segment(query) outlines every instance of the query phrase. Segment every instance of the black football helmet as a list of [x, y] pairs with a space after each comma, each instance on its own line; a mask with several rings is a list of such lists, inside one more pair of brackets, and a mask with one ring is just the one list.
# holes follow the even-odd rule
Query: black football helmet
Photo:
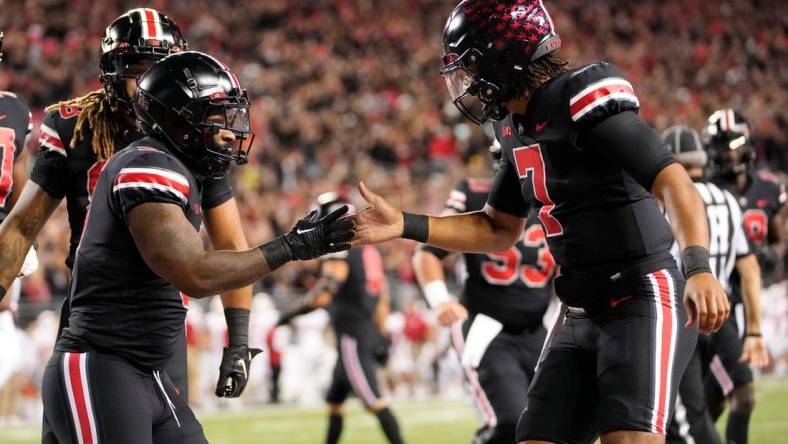
[[133, 116], [132, 100], [127, 94], [124, 80], [132, 78], [138, 78], [157, 61], [171, 53], [187, 50], [188, 45], [179, 28], [170, 18], [154, 9], [144, 8], [136, 8], [128, 11], [114, 20], [106, 29], [100, 46], [100, 80], [111, 101], [121, 109]]
[[[249, 102], [246, 91], [241, 88], [236, 76], [223, 64], [209, 55], [194, 51], [186, 51], [170, 55], [155, 64], [140, 78], [134, 100], [134, 109], [140, 129], [143, 133], [166, 142], [185, 163], [196, 173], [207, 177], [222, 178], [227, 174], [233, 162], [239, 165], [248, 162], [248, 152], [254, 138], [250, 129]], [[236, 146], [215, 146], [213, 138], [222, 129], [231, 131], [236, 137]]]
[[452, 101], [463, 114], [478, 125], [489, 119], [500, 120], [508, 114], [505, 102], [514, 98], [513, 79], [530, 63], [560, 48], [561, 40], [546, 9], [540, 0], [464, 0], [454, 8], [445, 25], [443, 33], [443, 65], [441, 72], [446, 82]]
[[725, 180], [731, 181], [737, 176], [748, 171], [755, 161], [755, 151], [752, 139], [752, 132], [750, 126], [741, 114], [731, 109], [720, 109], [711, 114], [704, 132], [707, 150], [714, 163], [715, 173]]

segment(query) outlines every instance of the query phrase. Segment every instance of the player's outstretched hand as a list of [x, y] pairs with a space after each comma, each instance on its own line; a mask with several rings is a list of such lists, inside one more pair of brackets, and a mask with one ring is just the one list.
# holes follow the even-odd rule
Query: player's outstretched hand
[[687, 279], [684, 295], [684, 303], [688, 318], [686, 325], [688, 327], [696, 325], [699, 331], [709, 334], [718, 330], [729, 316], [730, 310], [728, 299], [726, 294], [712, 274], [707, 272], [702, 272], [694, 275]]
[[744, 343], [742, 354], [740, 358], [740, 362], [749, 362], [752, 367], [759, 369], [767, 367], [770, 363], [770, 359], [765, 342], [761, 336], [747, 336]]
[[299, 260], [309, 260], [327, 254], [349, 249], [351, 246], [350, 242], [354, 235], [355, 220], [349, 217], [343, 217], [348, 211], [348, 206], [344, 206], [318, 219], [319, 214], [317, 210], [311, 212], [304, 218], [298, 221], [291, 231], [283, 236], [292, 253], [292, 259]]
[[355, 237], [352, 242], [353, 245], [369, 244], [382, 242], [402, 236], [404, 225], [404, 221], [402, 211], [388, 202], [381, 196], [372, 192], [365, 186], [363, 182], [359, 182], [358, 188], [363, 198], [368, 202], [369, 206], [355, 214], [354, 218], [356, 222], [355, 233]]
[[435, 313], [440, 325], [446, 327], [450, 326], [458, 321], [468, 319], [468, 311], [463, 305], [455, 301], [450, 300], [440, 304], [436, 310]]
[[249, 376], [249, 371], [251, 360], [263, 350], [256, 348], [249, 349], [247, 346], [233, 346], [228, 348], [224, 348], [222, 360], [220, 367], [218, 380], [215, 392], [216, 396], [234, 398], [240, 396], [243, 392], [247, 384]]

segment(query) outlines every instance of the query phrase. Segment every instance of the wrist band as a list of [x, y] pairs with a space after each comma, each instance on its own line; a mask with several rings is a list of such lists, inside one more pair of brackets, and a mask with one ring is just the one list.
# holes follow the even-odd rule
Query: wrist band
[[746, 333], [745, 336], [748, 337], [762, 337], [762, 333]]
[[429, 220], [426, 215], [403, 212], [403, 220], [404, 224], [402, 237], [420, 242], [427, 242], [429, 235]]
[[265, 258], [268, 265], [269, 271], [273, 271], [291, 260], [292, 260], [292, 252], [289, 246], [285, 241], [283, 237], [280, 236], [272, 241], [266, 243], [259, 246], [258, 247]]
[[243, 308], [238, 308], [230, 307], [224, 309], [225, 316], [227, 324], [229, 343], [230, 346], [248, 346], [248, 336], [250, 311]]
[[709, 251], [704, 247], [695, 245], [685, 248], [680, 254], [685, 277], [688, 278], [696, 274], [704, 272], [712, 273], [709, 263]]
[[447, 289], [445, 282], [441, 280], [435, 280], [425, 285], [423, 290], [426, 299], [430, 308], [434, 309], [438, 307], [443, 303], [451, 299]]

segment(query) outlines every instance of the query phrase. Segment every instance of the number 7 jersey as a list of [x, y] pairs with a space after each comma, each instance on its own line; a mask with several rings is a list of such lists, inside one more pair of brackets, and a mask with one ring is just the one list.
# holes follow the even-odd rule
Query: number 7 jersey
[[[612, 274], [646, 260], [669, 261], [672, 236], [669, 226], [649, 190], [659, 170], [673, 162], [670, 151], [652, 138], [653, 132], [636, 115], [639, 103], [631, 85], [615, 66], [601, 61], [562, 73], [537, 89], [530, 99], [524, 115], [511, 114], [495, 124], [496, 135], [505, 155], [487, 202], [499, 211], [525, 218], [531, 208], [537, 209], [551, 252], [564, 273]], [[598, 124], [609, 120], [616, 123], [624, 117], [642, 124], [643, 138], [622, 148], [621, 143], [605, 146], [589, 136]], [[614, 139], [619, 131], [614, 126], [613, 137], [608, 132], [606, 137]]]

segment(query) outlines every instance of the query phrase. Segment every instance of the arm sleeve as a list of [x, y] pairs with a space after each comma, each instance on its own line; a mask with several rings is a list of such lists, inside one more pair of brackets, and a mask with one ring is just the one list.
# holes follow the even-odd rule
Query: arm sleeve
[[669, 149], [661, 140], [655, 132], [632, 111], [626, 111], [608, 117], [581, 133], [578, 138], [578, 145], [585, 149], [593, 149], [601, 152], [620, 165], [631, 176], [648, 191], [652, 186], [659, 172], [667, 166], [675, 162]]
[[493, 183], [487, 202], [490, 206], [499, 211], [522, 218], [526, 218], [530, 210], [531, 206], [523, 197], [521, 191], [519, 178], [514, 167], [506, 156], [502, 161]]
[[55, 199], [61, 199], [65, 196], [68, 182], [67, 151], [58, 131], [57, 118], [57, 111], [47, 114], [40, 126], [40, 132], [38, 153], [29, 179], [34, 182]]
[[230, 200], [233, 196], [233, 191], [230, 182], [229, 176], [221, 179], [208, 179], [205, 181], [202, 196], [202, 205], [204, 209], [209, 209], [214, 208]]
[[147, 152], [137, 156], [120, 169], [112, 180], [112, 201], [116, 211], [126, 220], [128, 215], [132, 209], [141, 204], [151, 202], [176, 204], [185, 210], [188, 204], [191, 188], [187, 173], [182, 165], [163, 152]]

